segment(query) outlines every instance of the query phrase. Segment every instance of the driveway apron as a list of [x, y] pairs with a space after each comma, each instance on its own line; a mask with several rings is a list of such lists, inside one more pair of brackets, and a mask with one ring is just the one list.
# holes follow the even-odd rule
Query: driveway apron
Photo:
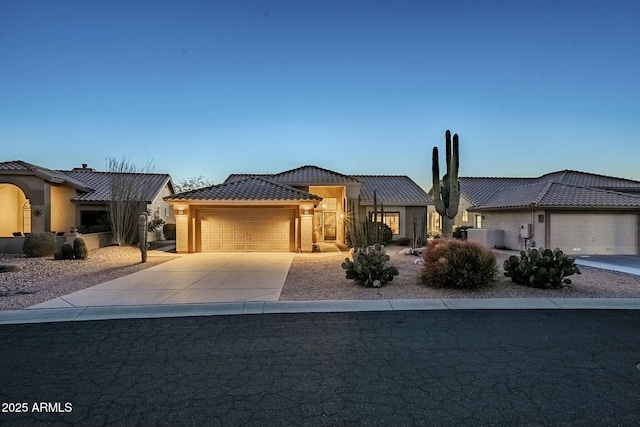
[[29, 308], [55, 308], [101, 306], [145, 305], [255, 301], [277, 301], [279, 297], [293, 259], [294, 253], [198, 253], [184, 255], [174, 260], [58, 298], [36, 305]]

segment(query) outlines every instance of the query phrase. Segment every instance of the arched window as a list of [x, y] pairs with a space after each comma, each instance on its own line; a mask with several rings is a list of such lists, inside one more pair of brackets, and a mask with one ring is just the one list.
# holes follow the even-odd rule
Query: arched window
[[31, 231], [31, 207], [29, 199], [27, 199], [24, 204], [22, 208], [22, 219], [23, 217], [22, 226], [22, 230], [23, 234], [32, 232]]

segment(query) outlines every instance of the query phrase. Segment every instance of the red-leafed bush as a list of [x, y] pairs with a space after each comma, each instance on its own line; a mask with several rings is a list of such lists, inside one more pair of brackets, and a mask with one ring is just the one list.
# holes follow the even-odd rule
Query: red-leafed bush
[[423, 256], [424, 266], [420, 274], [421, 280], [429, 286], [437, 288], [453, 288], [476, 289], [495, 283], [498, 270], [495, 256], [491, 250], [478, 243], [468, 241], [439, 239], [431, 242]]

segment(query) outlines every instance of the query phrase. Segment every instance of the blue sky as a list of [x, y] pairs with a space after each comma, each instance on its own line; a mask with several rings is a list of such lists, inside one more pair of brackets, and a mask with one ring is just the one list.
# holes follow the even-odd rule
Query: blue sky
[[640, 2], [636, 1], [248, 1], [59, 1], [0, 0], [0, 161], [19, 159], [54, 169], [68, 169], [84, 163], [103, 171], [106, 157], [126, 158], [141, 167], [152, 160], [156, 172], [170, 173], [175, 180], [203, 174], [218, 184], [230, 173], [273, 173], [311, 163], [346, 174], [407, 174], [426, 189], [431, 186], [431, 149], [436, 145], [443, 149], [446, 128], [461, 135], [461, 176], [536, 176], [563, 168], [640, 179]]

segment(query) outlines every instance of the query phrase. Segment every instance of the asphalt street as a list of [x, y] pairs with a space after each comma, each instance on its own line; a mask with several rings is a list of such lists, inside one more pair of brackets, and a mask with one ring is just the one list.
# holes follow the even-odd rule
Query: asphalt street
[[633, 426], [640, 425], [640, 318], [640, 310], [458, 310], [428, 311], [286, 314], [114, 320], [0, 326], [0, 426], [74, 425], [173, 426], [335, 426], [471, 425], [476, 426]]

